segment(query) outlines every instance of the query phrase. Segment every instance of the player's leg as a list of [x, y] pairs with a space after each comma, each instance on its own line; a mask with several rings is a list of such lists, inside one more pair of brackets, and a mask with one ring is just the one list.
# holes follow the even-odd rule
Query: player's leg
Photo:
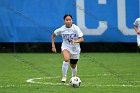
[[69, 64], [70, 56], [70, 54], [68, 50], [64, 49], [62, 52], [62, 53], [64, 60], [62, 66], [62, 76], [63, 76], [61, 81], [64, 82], [66, 81], [66, 77]]
[[72, 77], [75, 77], [77, 74], [77, 65], [78, 59], [70, 59], [70, 63], [72, 72]]
[[137, 53], [139, 53], [140, 51], [140, 43], [138, 44]]
[[71, 57], [70, 62], [72, 73], [72, 77], [75, 77], [77, 74], [77, 63], [79, 58], [79, 54], [72, 54]]
[[140, 50], [140, 45], [138, 45], [138, 46]]
[[140, 36], [137, 36], [137, 43], [140, 50]]

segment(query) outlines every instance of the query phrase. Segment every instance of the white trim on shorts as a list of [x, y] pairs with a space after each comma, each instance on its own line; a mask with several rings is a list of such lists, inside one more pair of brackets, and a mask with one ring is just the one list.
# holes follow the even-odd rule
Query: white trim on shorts
[[71, 57], [69, 58], [74, 59], [79, 59], [80, 58], [80, 54], [71, 54]]

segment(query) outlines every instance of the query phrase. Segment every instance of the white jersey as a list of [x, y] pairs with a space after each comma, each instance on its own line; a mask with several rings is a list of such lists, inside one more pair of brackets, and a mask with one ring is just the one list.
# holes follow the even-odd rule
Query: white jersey
[[71, 24], [73, 25], [69, 28], [68, 28], [64, 25], [61, 27], [55, 30], [54, 33], [56, 35], [61, 35], [63, 39], [62, 46], [61, 45], [62, 52], [65, 48], [67, 50], [72, 54], [79, 54], [81, 49], [80, 48], [80, 44], [78, 43], [72, 43], [71, 40], [74, 39], [75, 40], [80, 39], [78, 38], [83, 36], [83, 34], [80, 29], [79, 27], [74, 24]]
[[[134, 23], [134, 24], [140, 32], [140, 18], [137, 18]], [[140, 35], [137, 34], [137, 41], [139, 47], [140, 44]]]

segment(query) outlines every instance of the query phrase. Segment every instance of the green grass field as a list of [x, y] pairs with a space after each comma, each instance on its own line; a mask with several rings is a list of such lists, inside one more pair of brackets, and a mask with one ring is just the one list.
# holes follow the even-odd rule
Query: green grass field
[[[51, 54], [47, 53], [41, 54], [30, 54], [32, 53], [26, 54], [9, 54], [1, 53], [0, 56], [0, 93], [139, 93], [140, 89], [140, 54], [138, 53], [81, 53], [81, 56], [78, 65], [78, 75], [82, 81], [81, 86], [78, 88], [74, 88], [68, 85], [69, 81], [71, 77], [71, 70], [69, 67], [68, 74], [68, 80], [65, 85], [60, 83], [61, 77], [61, 67], [63, 59], [61, 55], [62, 54]], [[27, 80], [31, 82], [27, 82], [27, 81]]]

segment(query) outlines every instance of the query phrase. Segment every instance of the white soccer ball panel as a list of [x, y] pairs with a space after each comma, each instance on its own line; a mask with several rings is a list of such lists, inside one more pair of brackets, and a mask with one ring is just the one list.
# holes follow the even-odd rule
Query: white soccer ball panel
[[81, 81], [79, 77], [72, 77], [70, 80], [70, 85], [74, 87], [79, 87], [81, 83]]

